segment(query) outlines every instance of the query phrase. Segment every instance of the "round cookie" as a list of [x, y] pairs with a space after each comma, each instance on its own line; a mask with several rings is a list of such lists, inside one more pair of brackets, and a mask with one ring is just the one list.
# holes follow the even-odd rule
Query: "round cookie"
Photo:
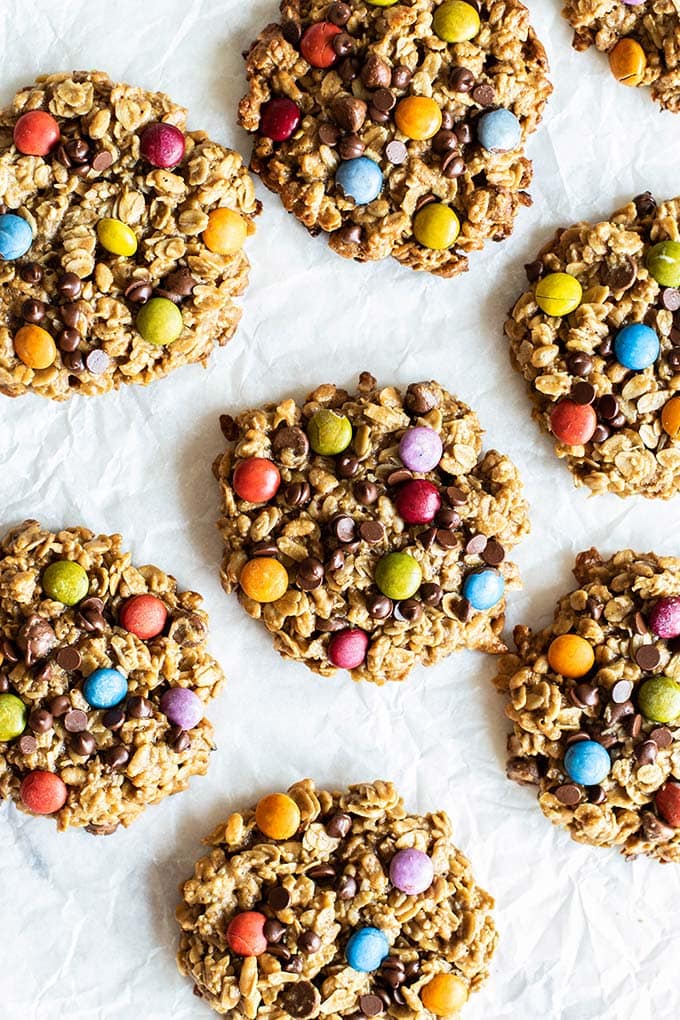
[[524, 154], [524, 141], [537, 127], [551, 89], [545, 52], [529, 23], [528, 10], [518, 1], [407, 0], [385, 4], [359, 0], [330, 3], [324, 0], [282, 0], [280, 23], [267, 25], [245, 56], [249, 90], [238, 107], [241, 125], [256, 136], [250, 167], [313, 235], [327, 231], [331, 249], [345, 257], [367, 262], [391, 256], [411, 268], [449, 277], [468, 269], [468, 254], [509, 235], [520, 206], [528, 205], [532, 166]]
[[592, 45], [609, 56], [610, 72], [622, 85], [651, 87], [651, 98], [672, 112], [680, 111], [680, 14], [675, 0], [564, 0], [563, 13], [574, 29], [573, 45], [576, 50], [586, 50]]
[[643, 853], [662, 861], [680, 861], [680, 627], [680, 559], [624, 550], [606, 561], [593, 549], [578, 555], [574, 572], [579, 587], [558, 600], [552, 625], [536, 633], [523, 625], [514, 629], [517, 654], [502, 656], [495, 684], [507, 697], [506, 713], [515, 728], [508, 741], [507, 775], [516, 782], [537, 785], [540, 808], [554, 824], [565, 826], [575, 841], [618, 849], [628, 858]]
[[484, 983], [497, 941], [490, 896], [476, 885], [467, 859], [453, 846], [450, 820], [443, 811], [421, 816], [408, 814], [392, 783], [380, 782], [350, 786], [346, 793], [317, 790], [311, 780], [303, 780], [276, 797], [296, 807], [298, 824], [293, 835], [280, 840], [258, 829], [259, 811], [235, 812], [205, 840], [212, 851], [195, 865], [194, 876], [184, 883], [177, 918], [182, 932], [177, 960], [180, 971], [194, 981], [194, 992], [219, 1013], [233, 1017], [298, 1018], [388, 1015], [406, 1019], [458, 1014], [470, 995]]
[[[230, 447], [214, 466], [223, 498], [219, 528], [226, 546], [222, 567], [222, 583], [227, 592], [236, 591], [243, 608], [273, 633], [275, 649], [286, 657], [304, 662], [312, 671], [328, 676], [337, 667], [350, 669], [354, 678], [382, 682], [404, 679], [419, 661], [429, 666], [461, 647], [497, 652], [505, 650], [501, 635], [505, 611], [504, 588], [519, 587], [518, 568], [504, 556], [530, 529], [518, 471], [507, 458], [492, 450], [482, 454], [482, 432], [475, 414], [434, 381], [411, 384], [403, 393], [393, 386], [379, 389], [370, 373], [362, 373], [355, 395], [329, 384], [318, 387], [300, 407], [292, 398], [221, 420]], [[244, 497], [242, 472], [257, 459], [271, 464], [280, 478], [272, 497], [267, 489], [255, 503]]]
[[30, 520], [7, 534], [0, 546], [0, 798], [14, 801], [21, 810], [53, 816], [59, 830], [81, 825], [94, 834], [107, 834], [132, 822], [147, 806], [187, 787], [191, 775], [206, 773], [213, 745], [213, 726], [202, 716], [206, 702], [220, 691], [224, 678], [221, 669], [206, 651], [207, 617], [197, 593], [178, 591], [175, 580], [154, 566], [134, 567], [118, 535], [96, 535], [81, 527], [53, 533]]
[[674, 242], [680, 218], [680, 198], [657, 205], [651, 195], [645, 192], [604, 222], [594, 224], [583, 222], [557, 232], [553, 240], [540, 251], [537, 260], [526, 267], [530, 285], [515, 304], [505, 325], [513, 365], [527, 379], [537, 421], [554, 438], [556, 456], [565, 459], [577, 485], [587, 485], [594, 493], [613, 492], [621, 496], [636, 494], [664, 499], [674, 496], [680, 488], [680, 290], [680, 246]]
[[215, 344], [225, 345], [235, 331], [241, 312], [234, 300], [246, 289], [249, 264], [242, 246], [259, 209], [251, 179], [237, 154], [210, 140], [204, 132], [186, 132], [186, 111], [165, 95], [113, 82], [103, 73], [94, 71], [46, 75], [17, 93], [11, 106], [0, 114], [0, 393], [15, 397], [30, 391], [61, 401], [76, 392], [93, 395], [133, 382], [145, 385], [186, 363], [206, 362]]

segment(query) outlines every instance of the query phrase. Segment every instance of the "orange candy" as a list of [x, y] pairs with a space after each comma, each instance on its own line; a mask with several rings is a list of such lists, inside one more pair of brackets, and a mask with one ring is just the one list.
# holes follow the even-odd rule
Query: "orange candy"
[[635, 40], [624, 36], [615, 46], [609, 55], [610, 68], [614, 76], [619, 82], [628, 86], [636, 86], [640, 84], [643, 78], [647, 63], [646, 57], [643, 47]]
[[274, 602], [283, 596], [288, 588], [288, 575], [286, 569], [278, 560], [268, 557], [257, 557], [247, 562], [243, 568], [239, 580], [240, 585], [244, 593], [250, 598], [257, 602], [264, 603]]
[[33, 814], [52, 814], [60, 810], [66, 802], [68, 791], [64, 782], [57, 774], [47, 771], [37, 770], [28, 774], [21, 783], [20, 794], [23, 803]]
[[228, 925], [226, 933], [226, 939], [231, 951], [239, 956], [252, 957], [259, 956], [267, 950], [267, 940], [264, 934], [263, 929], [267, 919], [263, 914], [255, 911], [246, 911], [235, 916]]
[[437, 1016], [449, 1016], [458, 1012], [462, 1009], [468, 998], [468, 991], [465, 982], [455, 974], [449, 973], [441, 973], [435, 975], [421, 990], [421, 1000], [425, 1008]]
[[234, 489], [239, 497], [252, 503], [265, 503], [275, 496], [281, 481], [279, 469], [270, 459], [258, 457], [252, 457], [240, 461], [234, 471], [232, 482]]
[[565, 677], [574, 678], [580, 678], [587, 674], [594, 665], [594, 650], [588, 641], [578, 635], [572, 634], [565, 634], [557, 637], [552, 641], [548, 650], [548, 662], [553, 671]]
[[563, 399], [553, 406], [550, 417], [550, 427], [554, 436], [562, 443], [573, 446], [582, 445], [590, 441], [595, 431], [597, 424], [597, 415], [592, 405], [583, 405], [569, 399]]
[[202, 235], [202, 239], [210, 251], [219, 254], [226, 255], [233, 254], [241, 250], [247, 237], [248, 229], [246, 220], [236, 211], [221, 207], [209, 213], [208, 225]]
[[119, 622], [122, 627], [143, 640], [148, 640], [160, 634], [163, 630], [167, 621], [167, 610], [163, 602], [157, 597], [148, 593], [133, 596], [126, 601], [119, 612]]
[[677, 396], [670, 399], [664, 406], [661, 412], [661, 423], [664, 430], [671, 438], [677, 438], [680, 433], [680, 397]]
[[27, 324], [19, 328], [14, 338], [14, 349], [17, 356], [27, 367], [37, 370], [44, 369], [52, 365], [56, 358], [57, 352], [56, 345], [51, 335], [41, 327], [31, 324]]
[[23, 154], [45, 156], [58, 144], [60, 136], [60, 127], [55, 118], [47, 112], [42, 110], [31, 110], [20, 116], [14, 126], [13, 139], [17, 149]]
[[264, 835], [275, 840], [283, 840], [291, 838], [298, 830], [301, 818], [300, 811], [294, 800], [289, 795], [278, 793], [273, 793], [262, 798], [257, 804], [255, 812], [255, 818], [257, 826]]
[[410, 96], [401, 100], [398, 104], [395, 111], [395, 121], [400, 131], [410, 139], [423, 140], [431, 138], [440, 130], [442, 122], [442, 114], [439, 105], [431, 98], [420, 96]]
[[333, 65], [339, 57], [333, 46], [334, 37], [341, 33], [342, 29], [329, 21], [323, 21], [311, 25], [302, 36], [300, 43], [300, 50], [304, 58], [312, 67], [327, 68]]

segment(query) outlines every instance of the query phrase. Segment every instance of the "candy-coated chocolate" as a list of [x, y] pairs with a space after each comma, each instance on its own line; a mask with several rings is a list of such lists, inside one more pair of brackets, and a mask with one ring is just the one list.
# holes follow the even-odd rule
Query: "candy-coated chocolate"
[[660, 816], [670, 825], [676, 828], [680, 828], [680, 784], [672, 781], [669, 781], [655, 793], [655, 805]]
[[38, 110], [31, 110], [20, 116], [15, 124], [13, 132], [13, 141], [18, 151], [25, 155], [45, 156], [58, 144], [60, 137], [60, 130], [59, 125], [55, 118], [46, 111]]
[[446, 0], [436, 9], [433, 20], [433, 27], [437, 36], [448, 43], [457, 43], [471, 40], [479, 33], [481, 25], [480, 17], [477, 11], [472, 5], [461, 0]]
[[648, 621], [650, 628], [655, 635], [664, 639], [670, 640], [680, 636], [680, 596], [668, 596], [662, 598], [654, 605], [649, 614]]
[[479, 611], [488, 610], [498, 603], [503, 596], [504, 590], [504, 578], [496, 569], [488, 568], [468, 574], [463, 583], [462, 590], [463, 597], [468, 601], [473, 608]]
[[43, 590], [48, 597], [65, 605], [70, 606], [75, 605], [87, 595], [89, 588], [89, 579], [87, 573], [81, 565], [73, 561], [65, 560], [57, 560], [50, 564], [43, 572], [41, 582]]
[[647, 679], [640, 686], [637, 699], [639, 711], [649, 720], [660, 723], [670, 723], [680, 717], [680, 684], [675, 680], [667, 676], [662, 675]]
[[377, 562], [375, 570], [375, 582], [380, 591], [389, 598], [399, 600], [410, 598], [417, 592], [422, 580], [422, 571], [420, 565], [416, 559], [408, 553], [398, 552], [393, 552], [385, 555]]
[[101, 246], [114, 255], [128, 257], [134, 255], [137, 250], [137, 239], [133, 230], [123, 221], [106, 216], [98, 221], [96, 229], [98, 239]]
[[126, 697], [128, 689], [128, 681], [118, 670], [104, 667], [95, 670], [85, 679], [82, 689], [83, 696], [91, 707], [97, 709], [108, 709], [116, 706]]
[[468, 990], [465, 981], [454, 973], [437, 973], [422, 989], [420, 995], [424, 1008], [437, 1016], [448, 1017], [458, 1013], [464, 1006], [468, 998]]
[[602, 782], [610, 772], [611, 766], [611, 761], [608, 751], [599, 743], [592, 740], [581, 740], [569, 746], [564, 757], [564, 767], [567, 774], [572, 781], [578, 784], [586, 786], [593, 786]]
[[242, 249], [248, 234], [248, 227], [246, 219], [234, 210], [223, 207], [214, 210], [209, 214], [207, 226], [202, 235], [202, 239], [210, 251], [217, 254], [226, 255], [234, 254]]
[[535, 296], [538, 306], [548, 315], [554, 317], [562, 317], [569, 314], [579, 307], [582, 299], [582, 287], [579, 281], [568, 273], [556, 272], [545, 276], [536, 285]]
[[347, 962], [350, 967], [357, 971], [367, 973], [377, 970], [384, 959], [389, 953], [389, 943], [387, 937], [380, 929], [373, 927], [364, 927], [353, 933], [348, 940], [345, 952]]
[[577, 634], [563, 634], [553, 639], [548, 650], [548, 662], [553, 671], [569, 678], [578, 678], [586, 675], [594, 665], [594, 651], [589, 642]]
[[662, 409], [661, 416], [661, 423], [664, 430], [671, 438], [677, 438], [680, 433], [680, 397], [676, 396], [668, 400]]
[[431, 522], [441, 507], [441, 498], [438, 488], [432, 483], [423, 479], [415, 479], [403, 484], [398, 491], [395, 500], [396, 509], [400, 517], [408, 524], [423, 524]]
[[249, 957], [259, 956], [266, 952], [268, 943], [263, 930], [267, 919], [264, 914], [254, 911], [246, 911], [235, 916], [230, 922], [227, 928], [226, 935], [227, 944], [232, 952], [240, 956]]
[[408, 470], [424, 473], [431, 471], [438, 465], [443, 453], [443, 445], [439, 434], [433, 429], [426, 426], [416, 426], [405, 431], [400, 440], [399, 447], [399, 455], [402, 462]]
[[299, 807], [291, 797], [282, 793], [272, 793], [260, 799], [255, 810], [255, 818], [257, 826], [264, 835], [271, 839], [278, 840], [286, 840], [292, 838], [299, 828], [301, 817]]
[[298, 126], [301, 118], [301, 110], [294, 101], [286, 97], [275, 97], [261, 107], [259, 131], [262, 135], [274, 141], [280, 142], [289, 139]]
[[392, 6], [399, 1], [397, 0], [365, 0], [366, 3], [373, 6], [386, 7]]
[[34, 324], [25, 324], [19, 328], [14, 336], [13, 344], [16, 355], [25, 365], [35, 370], [46, 369], [54, 363], [57, 355], [56, 345], [51, 335], [43, 328]]
[[424, 96], [407, 96], [399, 101], [394, 112], [395, 123], [400, 131], [409, 138], [417, 140], [425, 140], [431, 138], [440, 130], [442, 123], [442, 112], [440, 107], [434, 99]]
[[200, 723], [204, 713], [203, 703], [196, 693], [188, 688], [174, 687], [164, 692], [160, 700], [160, 709], [170, 722], [184, 730], [191, 730]]
[[11, 213], [2, 213], [0, 217], [0, 259], [10, 261], [20, 258], [30, 249], [33, 238], [32, 228], [28, 222], [21, 216]]
[[365, 660], [369, 642], [368, 635], [362, 630], [354, 628], [340, 631], [332, 635], [329, 641], [327, 652], [329, 661], [338, 668], [345, 669], [352, 669], [357, 668], [363, 664]]
[[482, 114], [477, 121], [477, 138], [484, 149], [493, 153], [503, 153], [511, 151], [519, 146], [521, 139], [521, 127], [518, 119], [511, 111], [504, 108], [499, 108]]
[[67, 786], [60, 777], [54, 773], [40, 770], [36, 770], [28, 774], [22, 781], [20, 789], [20, 795], [23, 805], [34, 814], [52, 814], [60, 810], [65, 804], [68, 794]]
[[417, 895], [427, 890], [431, 886], [434, 876], [434, 867], [431, 859], [425, 852], [412, 848], [398, 851], [391, 859], [389, 873], [391, 883], [399, 890], [409, 895]]
[[268, 603], [276, 601], [284, 595], [288, 588], [288, 575], [284, 566], [276, 559], [269, 557], [257, 557], [247, 562], [242, 569], [239, 581], [242, 591], [250, 598], [259, 603]]
[[157, 596], [148, 593], [133, 596], [126, 600], [119, 613], [119, 622], [121, 627], [143, 640], [149, 640], [161, 634], [167, 622], [167, 610], [164, 604]]
[[641, 371], [653, 364], [659, 356], [660, 346], [658, 335], [652, 328], [642, 323], [633, 323], [622, 328], [617, 334], [614, 341], [614, 353], [618, 362], [626, 368], [637, 371]]
[[304, 58], [312, 67], [327, 68], [331, 66], [337, 61], [338, 57], [333, 45], [333, 38], [341, 32], [341, 28], [328, 21], [322, 21], [311, 25], [304, 33], [300, 41], [300, 50]]
[[232, 481], [233, 487], [239, 497], [252, 503], [264, 503], [272, 499], [276, 494], [279, 488], [281, 480], [279, 469], [270, 459], [259, 457], [252, 457], [240, 461], [235, 468]]
[[421, 208], [416, 214], [413, 221], [413, 228], [414, 236], [419, 243], [432, 250], [444, 250], [452, 247], [460, 234], [460, 221], [455, 211], [445, 204], [437, 202], [430, 202]]
[[329, 456], [341, 453], [350, 445], [352, 438], [352, 427], [348, 418], [330, 409], [324, 408], [316, 412], [308, 422], [306, 431], [312, 450], [320, 455]]
[[628, 86], [637, 86], [642, 82], [647, 64], [646, 54], [641, 44], [631, 37], [624, 37], [618, 41], [609, 54], [609, 62], [611, 71], [615, 78], [621, 83]]
[[592, 405], [579, 404], [569, 399], [563, 399], [553, 407], [550, 417], [550, 427], [553, 434], [559, 441], [567, 445], [574, 446], [583, 445], [590, 441], [597, 426], [597, 415]]
[[376, 162], [365, 156], [355, 158], [342, 161], [338, 166], [335, 175], [335, 182], [342, 190], [347, 198], [352, 198], [357, 206], [368, 204], [378, 197], [382, 189], [383, 183], [383, 174]]
[[23, 701], [15, 695], [8, 693], [0, 694], [0, 741], [10, 741], [22, 734], [26, 726], [27, 716], [27, 709]]
[[185, 149], [185, 136], [179, 128], [172, 124], [164, 122], [154, 122], [147, 125], [142, 131], [140, 137], [140, 152], [143, 158], [156, 168], [172, 168], [177, 166], [184, 157]]
[[680, 242], [674, 241], [663, 241], [652, 246], [649, 250], [646, 257], [646, 266], [651, 275], [662, 287], [680, 287]]
[[158, 297], [153, 297], [142, 306], [137, 314], [135, 322], [137, 330], [145, 341], [158, 346], [168, 346], [180, 337], [184, 327], [182, 315], [179, 307], [172, 301], [166, 298]]

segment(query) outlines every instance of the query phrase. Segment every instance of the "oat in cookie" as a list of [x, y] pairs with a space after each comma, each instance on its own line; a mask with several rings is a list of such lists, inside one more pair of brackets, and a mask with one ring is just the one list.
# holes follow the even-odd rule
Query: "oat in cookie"
[[528, 205], [532, 166], [524, 152], [524, 142], [537, 127], [551, 89], [545, 52], [529, 23], [528, 10], [517, 0], [486, 0], [482, 2], [415, 0], [379, 4], [371, 1], [282, 0], [280, 22], [266, 26], [245, 56], [249, 90], [239, 105], [241, 126], [256, 135], [250, 166], [312, 235], [327, 231], [330, 248], [343, 256], [365, 262], [392, 256], [405, 265], [449, 278], [468, 268], [468, 255], [490, 240], [500, 241], [510, 234], [520, 206]]
[[573, 47], [581, 51], [593, 46], [608, 55], [611, 73], [623, 85], [650, 87], [652, 98], [664, 108], [674, 112], [680, 111], [680, 5], [677, 0], [565, 0], [563, 13], [574, 29]]
[[312, 780], [303, 780], [287, 792], [265, 796], [254, 809], [234, 813], [205, 840], [212, 851], [196, 863], [193, 877], [184, 883], [177, 917], [181, 930], [178, 967], [195, 982], [195, 991], [218, 1013], [235, 1018], [332, 1018], [386, 1015], [404, 1020], [458, 1014], [471, 994], [484, 982], [497, 941], [490, 896], [476, 885], [468, 861], [453, 844], [450, 818], [442, 811], [422, 816], [408, 814], [391, 782], [352, 785], [343, 793], [316, 789]]
[[418, 662], [429, 665], [464, 647], [491, 652], [503, 652], [504, 588], [519, 587], [518, 569], [505, 555], [530, 530], [518, 472], [509, 459], [493, 450], [482, 453], [482, 430], [474, 413], [434, 381], [379, 389], [372, 375], [363, 372], [354, 395], [329, 383], [318, 387], [301, 406], [291, 399], [222, 419], [229, 447], [214, 465], [223, 500], [219, 526], [225, 545], [221, 579], [226, 592], [236, 591], [243, 608], [273, 634], [275, 648], [286, 657], [304, 662], [312, 671], [329, 676], [337, 667], [349, 669], [353, 677], [379, 683], [404, 679]]
[[186, 112], [166, 95], [111, 81], [105, 73], [93, 71], [46, 75], [17, 93], [10, 107], [0, 113], [0, 393], [16, 397], [30, 391], [61, 401], [76, 392], [92, 396], [131, 382], [145, 385], [186, 363], [206, 362], [215, 344], [225, 345], [235, 331], [241, 313], [235, 299], [246, 289], [249, 264], [242, 246], [259, 209], [250, 177], [236, 153], [210, 140], [204, 132], [186, 130]]
[[175, 580], [154, 566], [135, 567], [117, 535], [96, 535], [81, 527], [53, 533], [30, 520], [8, 533], [0, 545], [0, 798], [14, 801], [22, 811], [53, 816], [60, 830], [82, 825], [95, 834], [106, 834], [131, 823], [147, 806], [187, 787], [191, 775], [206, 773], [213, 744], [213, 728], [204, 715], [205, 704], [220, 690], [225, 677], [206, 649], [207, 617], [197, 593], [178, 590]]

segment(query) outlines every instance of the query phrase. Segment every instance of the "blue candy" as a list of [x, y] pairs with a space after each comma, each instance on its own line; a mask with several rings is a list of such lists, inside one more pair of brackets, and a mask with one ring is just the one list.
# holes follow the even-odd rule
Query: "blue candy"
[[462, 591], [464, 597], [475, 610], [486, 610], [492, 607], [502, 598], [504, 590], [504, 578], [495, 570], [490, 568], [469, 574], [463, 582]]
[[572, 781], [585, 786], [592, 786], [601, 783], [609, 773], [611, 768], [611, 761], [608, 751], [599, 743], [592, 740], [582, 740], [571, 745], [567, 750], [564, 757], [564, 768]]
[[389, 943], [386, 936], [380, 929], [373, 927], [365, 927], [355, 932], [348, 941], [345, 953], [347, 962], [351, 968], [357, 971], [368, 973], [378, 969], [385, 957], [389, 955]]
[[7, 261], [14, 260], [25, 254], [31, 246], [33, 238], [33, 233], [30, 225], [23, 217], [10, 213], [0, 215], [0, 258]]
[[483, 148], [490, 152], [501, 153], [513, 150], [518, 146], [521, 140], [521, 128], [517, 117], [510, 111], [504, 108], [499, 108], [485, 113], [477, 120], [477, 138]]
[[383, 175], [377, 163], [365, 156], [343, 161], [339, 165], [335, 175], [335, 182], [342, 189], [346, 196], [354, 199], [356, 205], [364, 205], [370, 203], [380, 194], [383, 184]]
[[641, 323], [634, 323], [625, 327], [618, 332], [614, 341], [614, 351], [617, 361], [626, 368], [634, 370], [642, 370], [650, 366], [657, 360], [660, 350], [660, 345], [657, 333], [650, 327]]
[[106, 709], [116, 706], [126, 697], [128, 689], [127, 679], [118, 670], [107, 668], [99, 668], [89, 675], [83, 684], [83, 694], [89, 705], [96, 709]]

